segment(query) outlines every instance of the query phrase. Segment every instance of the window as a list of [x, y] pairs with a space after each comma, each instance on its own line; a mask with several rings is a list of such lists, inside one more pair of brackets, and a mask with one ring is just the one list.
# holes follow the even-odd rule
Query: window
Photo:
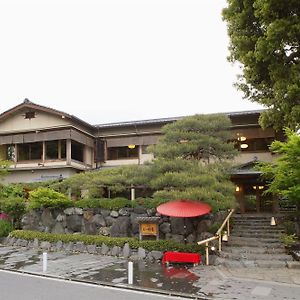
[[59, 141], [60, 143], [60, 157], [61, 159], [65, 159], [66, 157], [66, 140], [61, 140]]
[[25, 113], [25, 119], [30, 119], [35, 118], [35, 112], [33, 111], [28, 111], [26, 112]]
[[76, 142], [72, 140], [71, 143], [71, 158], [78, 161], [83, 162], [84, 162], [84, 145], [80, 143]]
[[[272, 142], [275, 139], [271, 138], [256, 138], [252, 139], [248, 139], [242, 142], [236, 143], [236, 148], [240, 149], [243, 152], [248, 152], [265, 151], [269, 151], [269, 147]], [[248, 146], [244, 148], [242, 147], [241, 147], [241, 144], [245, 144]]]
[[42, 159], [43, 147], [43, 146], [42, 142], [37, 142], [35, 143], [31, 143], [19, 144], [18, 147], [18, 161], [33, 160], [38, 160]]
[[108, 159], [109, 160], [128, 159], [134, 159], [138, 158], [138, 147], [132, 148], [134, 149], [130, 149], [127, 147], [110, 147], [107, 149]]
[[59, 141], [46, 141], [45, 144], [45, 148], [46, 152], [45, 156], [46, 160], [53, 159], [58, 159], [59, 157]]

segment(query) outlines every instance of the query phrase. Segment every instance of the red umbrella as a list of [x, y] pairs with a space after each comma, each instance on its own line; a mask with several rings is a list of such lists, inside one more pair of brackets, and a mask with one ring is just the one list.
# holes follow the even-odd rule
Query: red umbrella
[[157, 208], [157, 210], [160, 214], [172, 217], [183, 217], [181, 218], [190, 217], [195, 217], [207, 214], [211, 211], [211, 207], [207, 204], [202, 202], [198, 202], [189, 200], [174, 200], [176, 201], [172, 201], [159, 205]]

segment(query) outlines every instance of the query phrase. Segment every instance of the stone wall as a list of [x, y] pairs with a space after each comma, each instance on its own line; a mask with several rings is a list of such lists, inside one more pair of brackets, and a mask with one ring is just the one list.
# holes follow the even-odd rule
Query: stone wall
[[[21, 222], [23, 230], [31, 230], [61, 234], [66, 233], [78, 233], [116, 237], [138, 237], [139, 231], [138, 217], [148, 217], [159, 216], [154, 209], [148, 209], [140, 206], [133, 208], [123, 208], [117, 211], [114, 210], [94, 209], [68, 208], [64, 210], [55, 210], [51, 209], [37, 210], [32, 210], [23, 217]], [[227, 214], [227, 212], [221, 212], [214, 215], [210, 214], [202, 217], [192, 218], [173, 218], [164, 216], [160, 216], [159, 225], [159, 233], [161, 239], [172, 239], [181, 242], [186, 238], [187, 242], [192, 243], [211, 236], [208, 230], [215, 222], [222, 222]]]
[[2, 243], [10, 246], [25, 247], [29, 249], [35, 249], [43, 251], [63, 251], [69, 253], [86, 253], [104, 255], [108, 255], [113, 256], [120, 257], [132, 260], [142, 260], [157, 261], [162, 260], [163, 252], [154, 250], [152, 251], [145, 250], [144, 248], [132, 249], [130, 247], [127, 243], [122, 247], [116, 246], [110, 247], [103, 243], [100, 247], [93, 244], [89, 245], [86, 245], [82, 242], [74, 242], [64, 243], [61, 241], [54, 242], [40, 241], [38, 239], [30, 240], [19, 239], [12, 237], [7, 237]]

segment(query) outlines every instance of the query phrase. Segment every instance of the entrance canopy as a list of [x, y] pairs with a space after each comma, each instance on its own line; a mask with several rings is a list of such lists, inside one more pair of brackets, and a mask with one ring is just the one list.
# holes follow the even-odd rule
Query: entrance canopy
[[189, 200], [175, 200], [159, 205], [157, 208], [157, 210], [160, 214], [173, 217], [183, 217], [181, 218], [190, 217], [194, 217], [201, 216], [207, 214], [211, 211], [211, 207], [207, 204], [202, 202], [198, 202]]

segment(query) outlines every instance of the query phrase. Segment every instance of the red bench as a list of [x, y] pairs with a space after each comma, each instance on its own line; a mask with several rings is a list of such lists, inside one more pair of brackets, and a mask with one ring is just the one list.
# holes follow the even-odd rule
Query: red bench
[[168, 264], [169, 262], [184, 263], [192, 263], [195, 265], [200, 263], [201, 261], [201, 255], [197, 253], [176, 252], [167, 251], [169, 252], [165, 252], [163, 256], [162, 262]]

